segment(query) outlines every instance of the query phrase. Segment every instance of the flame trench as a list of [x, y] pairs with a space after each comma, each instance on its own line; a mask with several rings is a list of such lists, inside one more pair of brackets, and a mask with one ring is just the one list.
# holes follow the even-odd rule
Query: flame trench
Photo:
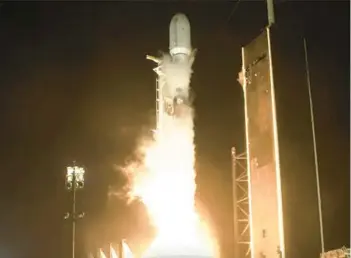
[[210, 236], [208, 225], [200, 218], [195, 209], [195, 195], [196, 187], [195, 178], [196, 174], [194, 169], [195, 157], [193, 114], [193, 109], [190, 104], [189, 97], [189, 87], [191, 72], [191, 62], [171, 63], [169, 56], [164, 56], [159, 67], [159, 88], [163, 97], [159, 104], [161, 112], [158, 118], [158, 124], [154, 139], [139, 146], [139, 153], [143, 157], [141, 162], [130, 164], [124, 169], [130, 180], [130, 190], [128, 194], [132, 198], [138, 198], [144, 203], [157, 232], [156, 237], [142, 258], [179, 256], [208, 257], [215, 257], [214, 241]]

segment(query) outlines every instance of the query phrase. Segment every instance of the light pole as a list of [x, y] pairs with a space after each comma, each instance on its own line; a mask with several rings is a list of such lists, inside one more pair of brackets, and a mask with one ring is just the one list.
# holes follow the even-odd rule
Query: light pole
[[71, 166], [67, 167], [66, 174], [66, 178], [65, 183], [66, 189], [72, 193], [72, 203], [71, 212], [67, 212], [64, 218], [67, 219], [71, 219], [72, 221], [72, 258], [75, 258], [75, 245], [76, 225], [76, 220], [84, 217], [84, 212], [77, 213], [76, 210], [76, 191], [79, 189], [83, 189], [84, 185], [84, 176], [85, 172], [84, 168], [76, 166], [74, 161], [73, 166]]

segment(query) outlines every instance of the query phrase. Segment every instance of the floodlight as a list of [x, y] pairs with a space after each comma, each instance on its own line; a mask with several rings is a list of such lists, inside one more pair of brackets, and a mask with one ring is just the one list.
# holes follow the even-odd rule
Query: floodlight
[[66, 180], [66, 187], [69, 191], [70, 190], [74, 187], [75, 189], [79, 189], [84, 187], [84, 176], [85, 172], [84, 168], [76, 166], [70, 167], [71, 166], [67, 167]]

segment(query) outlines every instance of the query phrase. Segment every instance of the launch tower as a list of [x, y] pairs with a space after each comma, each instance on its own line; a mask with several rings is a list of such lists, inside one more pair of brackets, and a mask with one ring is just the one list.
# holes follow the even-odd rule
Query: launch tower
[[[316, 178], [316, 160], [311, 109], [310, 91], [308, 74], [306, 70], [304, 40], [293, 28], [281, 22], [278, 27], [273, 22], [275, 17], [270, 14], [269, 18], [271, 23], [257, 38], [242, 48], [242, 70], [239, 79], [243, 87], [245, 103], [246, 140], [247, 160], [248, 202], [249, 210], [248, 219], [250, 231], [250, 257], [255, 258], [274, 258], [318, 257], [323, 250], [323, 243], [319, 201], [318, 175]], [[273, 7], [268, 5], [269, 9]]]

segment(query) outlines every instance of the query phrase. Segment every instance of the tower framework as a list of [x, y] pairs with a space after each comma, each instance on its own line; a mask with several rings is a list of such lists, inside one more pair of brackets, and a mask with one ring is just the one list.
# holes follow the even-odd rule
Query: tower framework
[[240, 257], [251, 257], [250, 232], [250, 226], [249, 217], [250, 212], [249, 205], [250, 198], [249, 191], [249, 184], [247, 166], [247, 160], [246, 153], [237, 154], [234, 146], [231, 151], [232, 161], [232, 167], [233, 203], [234, 225], [234, 246], [235, 258]]
[[318, 181], [316, 170], [315, 142], [313, 138], [313, 128], [310, 96], [306, 69], [305, 51], [303, 38], [292, 28], [285, 24], [278, 26], [269, 26], [254, 40], [242, 48], [242, 59], [243, 65], [239, 80], [243, 87], [245, 103], [246, 146], [247, 160], [250, 241], [251, 257], [256, 258], [272, 257], [287, 258], [310, 256], [318, 257], [322, 250], [323, 242], [318, 192]]

